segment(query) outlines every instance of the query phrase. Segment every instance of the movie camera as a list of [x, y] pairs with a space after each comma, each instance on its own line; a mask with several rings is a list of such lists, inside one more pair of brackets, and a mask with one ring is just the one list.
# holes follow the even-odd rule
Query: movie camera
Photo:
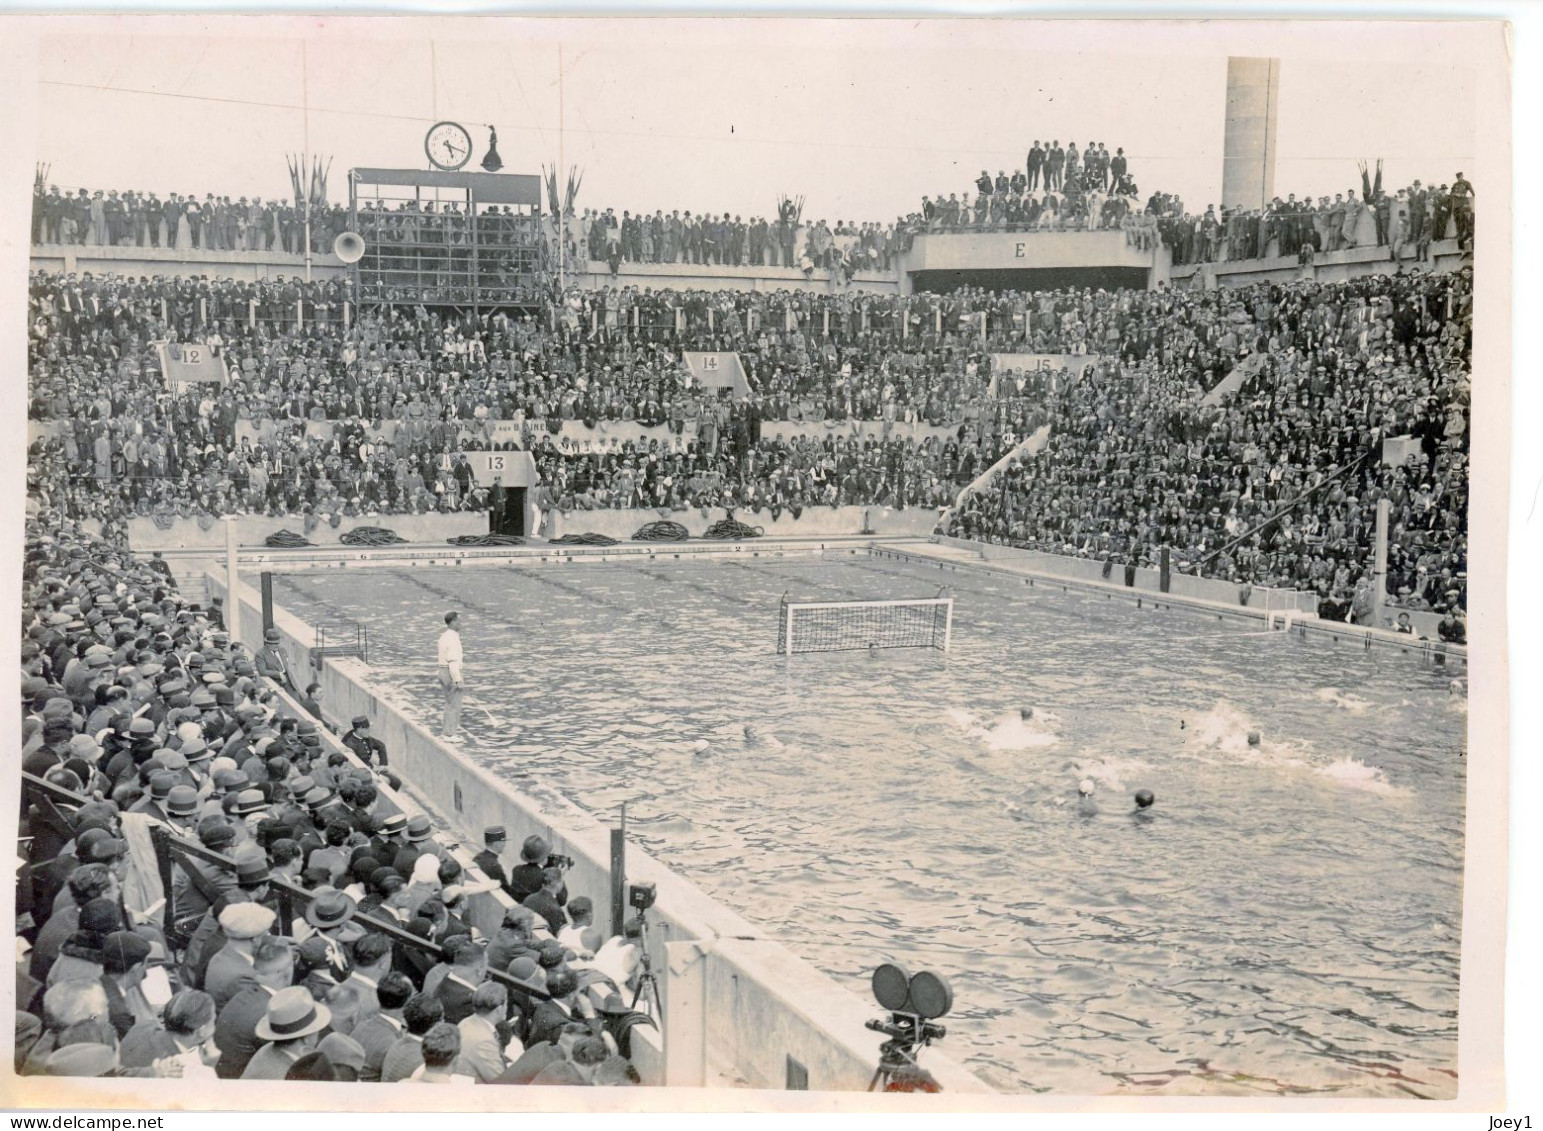
[[868, 1020], [866, 1027], [889, 1038], [881, 1045], [879, 1063], [868, 1091], [941, 1091], [941, 1086], [916, 1061], [919, 1050], [946, 1036], [947, 1029], [933, 1019], [947, 1015], [953, 1004], [952, 990], [946, 979], [930, 971], [922, 971], [913, 976], [898, 964], [886, 963], [875, 969], [871, 983], [874, 997], [889, 1014], [887, 1018]]

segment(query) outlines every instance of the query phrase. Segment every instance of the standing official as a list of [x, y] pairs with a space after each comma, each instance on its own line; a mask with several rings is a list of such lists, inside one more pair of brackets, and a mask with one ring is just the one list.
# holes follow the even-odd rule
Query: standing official
[[446, 628], [438, 640], [438, 673], [441, 684], [445, 691], [445, 709], [442, 736], [453, 737], [458, 734], [463, 691], [462, 674], [462, 647], [458, 627], [459, 614], [453, 611], [444, 615]]

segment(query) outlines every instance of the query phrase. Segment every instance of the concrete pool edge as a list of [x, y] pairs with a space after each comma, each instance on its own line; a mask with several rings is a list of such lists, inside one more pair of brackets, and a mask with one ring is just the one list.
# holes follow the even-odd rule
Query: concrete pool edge
[[[783, 1089], [802, 1072], [811, 1091], [863, 1091], [877, 1063], [879, 1039], [863, 1023], [883, 1013], [639, 848], [628, 846], [627, 878], [658, 884], [658, 901], [651, 917], [649, 947], [668, 1023], [658, 1079], [672, 1086], [723, 1086]], [[481, 828], [502, 823], [514, 843], [539, 832], [576, 861], [568, 881], [571, 894], [591, 896], [599, 911], [609, 907], [609, 833], [597, 820], [553, 790], [545, 800], [520, 791], [409, 717], [358, 659], [329, 657], [318, 673], [311, 665], [312, 626], [276, 605], [273, 622], [291, 670], [318, 680], [333, 717], [370, 716], [374, 734], [385, 743], [414, 800], [442, 817], [467, 846], [480, 844]], [[983, 1094], [995, 1091], [938, 1050], [928, 1050], [923, 1063], [948, 1093]], [[244, 581], [239, 588], [239, 636], [247, 646], [260, 647], [262, 624], [260, 593]], [[204, 577], [210, 594], [228, 597], [224, 578], [211, 572]]]
[[[890, 540], [869, 549], [871, 554], [956, 568], [961, 565], [981, 573], [1028, 579], [1067, 589], [1099, 593], [1133, 602], [1139, 608], [1176, 609], [1263, 622], [1268, 614], [1264, 609], [1236, 602], [1237, 586], [1233, 583], [1174, 573], [1172, 580], [1190, 592], [1160, 592], [1156, 570], [1136, 569], [1133, 585], [1126, 585], [1087, 575], [1102, 570], [1104, 563], [946, 536], [935, 536], [925, 541]], [[1467, 667], [1468, 646], [1423, 640], [1383, 629], [1325, 620], [1299, 611], [1291, 629], [1305, 638], [1310, 634], [1325, 635], [1336, 641], [1342, 637], [1367, 648], [1389, 647], [1413, 654], [1456, 661]]]

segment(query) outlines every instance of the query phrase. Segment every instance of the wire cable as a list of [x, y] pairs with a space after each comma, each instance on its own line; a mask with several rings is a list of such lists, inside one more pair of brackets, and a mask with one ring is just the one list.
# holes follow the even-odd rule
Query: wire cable
[[487, 547], [522, 546], [526, 544], [524, 539], [518, 536], [496, 533], [479, 535], [459, 535], [451, 537], [447, 540], [450, 545], [462, 547]]
[[569, 534], [548, 540], [552, 544], [577, 545], [611, 546], [617, 545], [620, 540], [606, 535], [589, 532]]
[[712, 524], [702, 535], [703, 539], [732, 540], [760, 537], [764, 535], [764, 528], [759, 526], [750, 526], [732, 518], [726, 518]]
[[354, 546], [383, 546], [407, 543], [409, 541], [388, 528], [365, 526], [352, 529], [340, 536], [340, 542], [345, 545]]
[[632, 537], [634, 541], [657, 541], [680, 542], [689, 540], [690, 536], [686, 527], [679, 523], [667, 519], [644, 524]]

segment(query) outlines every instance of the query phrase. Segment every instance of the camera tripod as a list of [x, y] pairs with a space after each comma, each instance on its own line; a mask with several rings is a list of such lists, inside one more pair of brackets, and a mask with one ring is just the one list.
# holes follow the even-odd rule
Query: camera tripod
[[650, 1015], [662, 1025], [662, 1006], [656, 974], [652, 970], [651, 959], [647, 945], [647, 926], [645, 917], [639, 943], [640, 951], [640, 966], [641, 970], [630, 1008], [636, 1010], [640, 1001], [644, 1002]]
[[906, 1040], [892, 1039], [881, 1044], [879, 1063], [867, 1089], [870, 1092], [904, 1091], [909, 1092], [937, 1092], [942, 1090], [929, 1072], [920, 1066], [916, 1058], [914, 1044]]

